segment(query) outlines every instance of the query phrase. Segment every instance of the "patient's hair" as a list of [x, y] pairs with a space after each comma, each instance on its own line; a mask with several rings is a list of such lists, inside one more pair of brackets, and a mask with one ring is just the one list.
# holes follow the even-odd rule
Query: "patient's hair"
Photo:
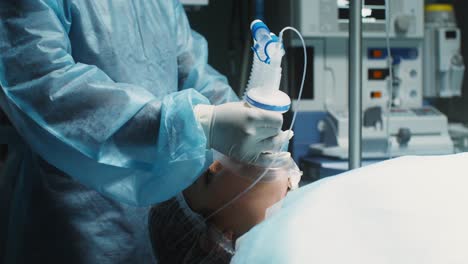
[[149, 216], [149, 229], [150, 237], [154, 254], [161, 264], [197, 263], [212, 264], [210, 263], [218, 264], [229, 263], [232, 255], [209, 238], [208, 233], [208, 226], [204, 220], [203, 217], [191, 211], [184, 199], [182, 193], [180, 195], [167, 201], [152, 207]]

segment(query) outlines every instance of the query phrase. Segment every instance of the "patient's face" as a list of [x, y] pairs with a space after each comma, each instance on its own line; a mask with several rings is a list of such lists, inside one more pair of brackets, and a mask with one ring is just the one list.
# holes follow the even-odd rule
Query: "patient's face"
[[[214, 162], [206, 173], [182, 193], [185, 198], [175, 198], [152, 207], [149, 219], [149, 225], [153, 250], [160, 261], [166, 263], [200, 263], [204, 261], [208, 263], [228, 263], [233, 253], [228, 242], [233, 242], [251, 228], [265, 219], [265, 213], [267, 209], [285, 197], [289, 186], [289, 181], [286, 175], [267, 181], [261, 181], [248, 192], [233, 203], [208, 219], [208, 223], [203, 223], [203, 219], [196, 217], [186, 208], [186, 201], [192, 210], [206, 217], [230, 201], [236, 196], [248, 188], [258, 176], [258, 170], [250, 175], [237, 175], [218, 162]], [[230, 241], [221, 241], [216, 231], [221, 231]]]
[[[211, 222], [228, 237], [234, 240], [265, 219], [265, 214], [267, 209], [285, 197], [288, 190], [288, 181], [287, 177], [280, 177], [271, 181], [261, 181], [255, 185], [252, 189], [229, 206], [214, 216], [209, 221]], [[251, 178], [244, 177], [240, 177], [228, 169], [223, 167], [221, 163], [215, 161], [209, 168], [210, 173], [215, 176], [211, 179], [210, 183], [206, 185], [206, 192], [209, 203], [209, 209], [214, 211], [228, 202], [244, 190], [250, 186], [253, 182], [252, 176], [257, 175], [247, 175]]]

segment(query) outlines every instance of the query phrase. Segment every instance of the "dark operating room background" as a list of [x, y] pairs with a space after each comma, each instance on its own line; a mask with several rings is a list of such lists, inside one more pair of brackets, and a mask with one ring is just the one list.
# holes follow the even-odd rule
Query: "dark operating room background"
[[[256, 4], [263, 1], [264, 11], [259, 13], [264, 15], [264, 20], [276, 32], [281, 25], [276, 24], [277, 20], [289, 21], [287, 9], [286, 8], [292, 0], [269, 0], [265, 1], [245, 0], [210, 0], [208, 6], [187, 10], [188, 17], [193, 28], [204, 36], [209, 42], [209, 63], [226, 76], [234, 90], [239, 94], [246, 82], [250, 68], [251, 55], [250, 50], [250, 36], [249, 25], [251, 21], [257, 17], [258, 10]], [[468, 76], [466, 72], [461, 98], [437, 99], [434, 104], [449, 117], [450, 121], [468, 123]], [[454, 4], [456, 13], [457, 22], [462, 34], [462, 52], [466, 66], [468, 62], [468, 23], [466, 14], [468, 14], [468, 0], [426, 0], [426, 3], [449, 3]], [[287, 79], [287, 72], [283, 70], [283, 73]]]
[[[246, 43], [249, 43], [248, 50], [248, 55], [250, 55], [250, 33], [249, 26], [254, 17], [254, 1], [224, 0], [210, 0], [208, 6], [204, 6], [196, 9], [192, 8], [186, 9], [192, 28], [203, 35], [208, 40], [209, 52], [209, 63], [228, 78], [230, 84], [238, 94], [240, 89], [242, 61], [244, 51], [246, 47]], [[250, 61], [247, 66], [250, 70]]]

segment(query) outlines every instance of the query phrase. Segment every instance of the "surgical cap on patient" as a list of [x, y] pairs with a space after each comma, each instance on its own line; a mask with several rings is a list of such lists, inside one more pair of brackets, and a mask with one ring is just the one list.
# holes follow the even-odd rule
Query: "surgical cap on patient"
[[214, 227], [207, 224], [202, 216], [192, 211], [186, 202], [182, 194], [179, 195], [167, 201], [152, 207], [149, 217], [149, 226], [152, 245], [157, 259], [162, 264], [171, 263], [169, 264], [189, 263], [216, 264], [229, 263], [233, 255], [232, 247], [227, 246], [228, 241], [222, 239], [228, 240]]

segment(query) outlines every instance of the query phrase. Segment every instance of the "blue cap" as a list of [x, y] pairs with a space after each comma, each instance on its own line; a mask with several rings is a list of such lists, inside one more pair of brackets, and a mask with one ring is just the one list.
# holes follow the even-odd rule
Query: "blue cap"
[[256, 31], [261, 28], [264, 28], [270, 32], [270, 30], [263, 21], [259, 20], [255, 20], [253, 24], [251, 26], [251, 30], [252, 36], [256, 41], [255, 34], [256, 36]]

